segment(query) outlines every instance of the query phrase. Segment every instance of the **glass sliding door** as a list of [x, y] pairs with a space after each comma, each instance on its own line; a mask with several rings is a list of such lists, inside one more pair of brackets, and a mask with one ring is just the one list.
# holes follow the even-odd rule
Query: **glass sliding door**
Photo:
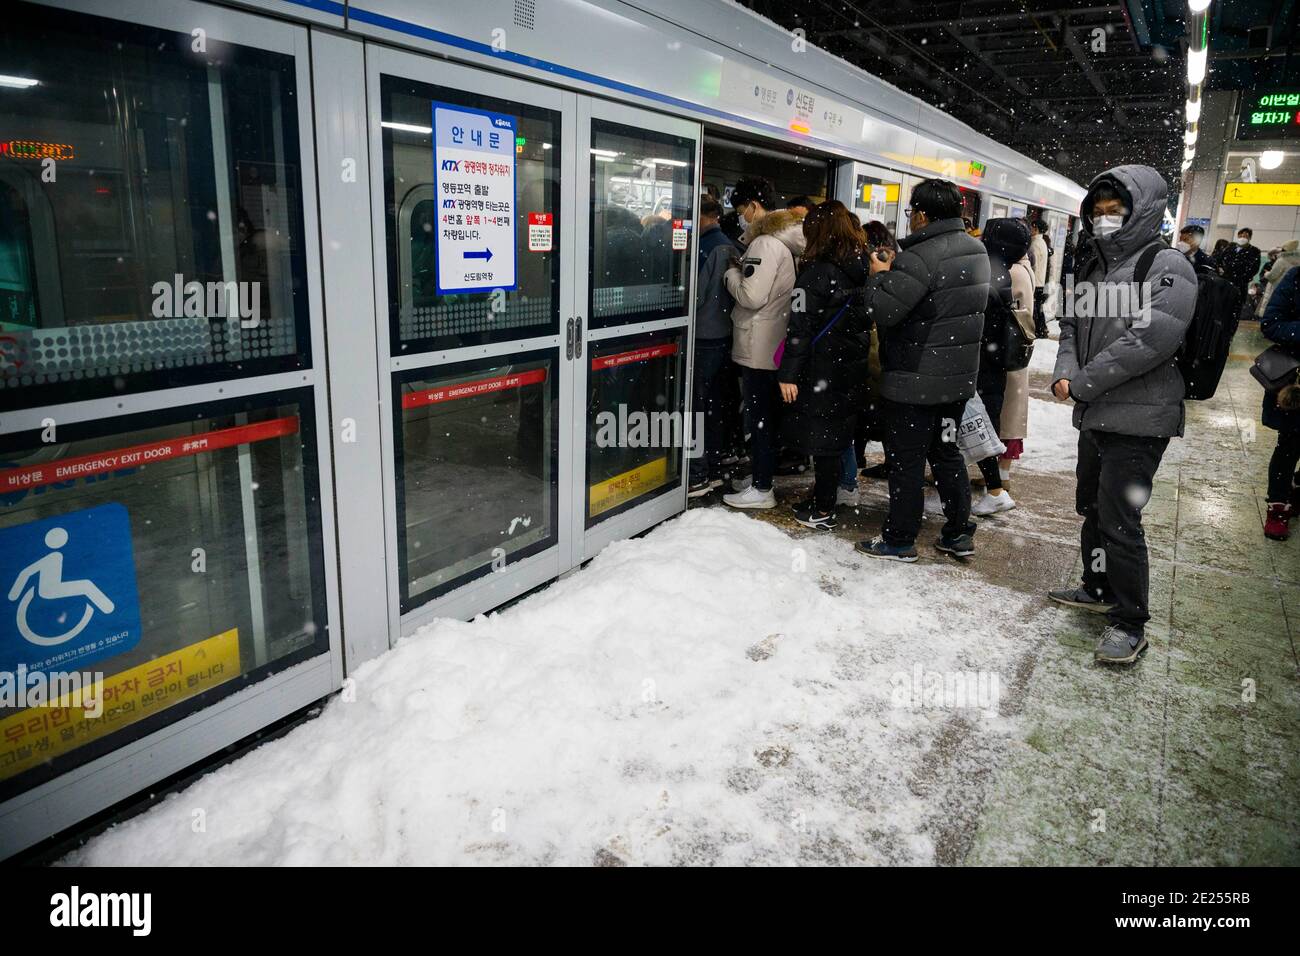
[[578, 317], [577, 348], [581, 381], [578, 459], [574, 470], [583, 477], [573, 493], [580, 526], [575, 561], [588, 559], [608, 541], [634, 534], [685, 508], [684, 468], [691, 434], [686, 385], [690, 356], [695, 271], [695, 228], [700, 137], [699, 124], [594, 99], [581, 103], [580, 183], [579, 213], [586, 231], [587, 271], [578, 279], [587, 322]]
[[397, 51], [370, 47], [372, 123], [376, 149], [376, 233], [384, 238], [377, 264], [382, 302], [380, 362], [386, 369], [386, 467], [391, 475], [390, 587], [401, 616], [394, 636], [435, 615], [472, 616], [558, 574], [568, 566], [567, 500], [560, 493], [570, 468], [572, 439], [560, 425], [573, 397], [564, 335], [571, 323], [572, 239], [563, 209], [567, 190], [564, 163], [572, 161], [573, 97], [553, 89]]

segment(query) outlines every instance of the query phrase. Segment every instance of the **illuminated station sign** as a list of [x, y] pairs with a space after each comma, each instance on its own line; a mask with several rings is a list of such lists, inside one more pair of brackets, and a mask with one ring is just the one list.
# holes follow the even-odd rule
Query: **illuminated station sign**
[[1291, 138], [1300, 136], [1300, 87], [1290, 89], [1278, 89], [1243, 91], [1238, 127], [1237, 139], [1245, 140]]

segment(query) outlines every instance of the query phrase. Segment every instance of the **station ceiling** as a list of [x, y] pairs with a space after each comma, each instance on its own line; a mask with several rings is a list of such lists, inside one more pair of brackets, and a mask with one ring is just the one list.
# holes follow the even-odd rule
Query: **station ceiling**
[[[1154, 164], [1175, 186], [1182, 158], [1186, 88], [1184, 0], [1122, 0], [1110, 3], [1013, 2], [1009, 0], [964, 0], [960, 2], [893, 0], [886, 4], [857, 0], [739, 0], [746, 7], [790, 30], [804, 29], [808, 41], [953, 114], [981, 132], [1085, 185], [1097, 172], [1122, 163]], [[1251, 40], [1246, 24], [1281, 23], [1278, 33], [1294, 22], [1296, 0], [1215, 0], [1211, 8], [1211, 55], [1220, 29], [1231, 29], [1247, 51]]]

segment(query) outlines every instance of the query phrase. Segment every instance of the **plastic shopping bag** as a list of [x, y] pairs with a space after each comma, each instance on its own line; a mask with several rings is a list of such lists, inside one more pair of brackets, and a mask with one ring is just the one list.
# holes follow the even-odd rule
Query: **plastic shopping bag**
[[958, 446], [966, 463], [970, 465], [991, 456], [1001, 455], [1006, 449], [993, 428], [982, 400], [977, 393], [966, 403], [957, 436]]

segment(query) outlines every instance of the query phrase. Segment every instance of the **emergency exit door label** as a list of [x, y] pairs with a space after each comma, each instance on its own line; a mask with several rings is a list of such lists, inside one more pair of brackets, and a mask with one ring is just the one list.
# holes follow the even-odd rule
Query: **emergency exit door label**
[[515, 148], [515, 120], [507, 115], [434, 103], [432, 107], [435, 136], [434, 169], [438, 222], [435, 241], [437, 249], [437, 290], [439, 294], [516, 288]]
[[548, 252], [553, 250], [553, 213], [528, 213], [528, 247], [530, 252]]

